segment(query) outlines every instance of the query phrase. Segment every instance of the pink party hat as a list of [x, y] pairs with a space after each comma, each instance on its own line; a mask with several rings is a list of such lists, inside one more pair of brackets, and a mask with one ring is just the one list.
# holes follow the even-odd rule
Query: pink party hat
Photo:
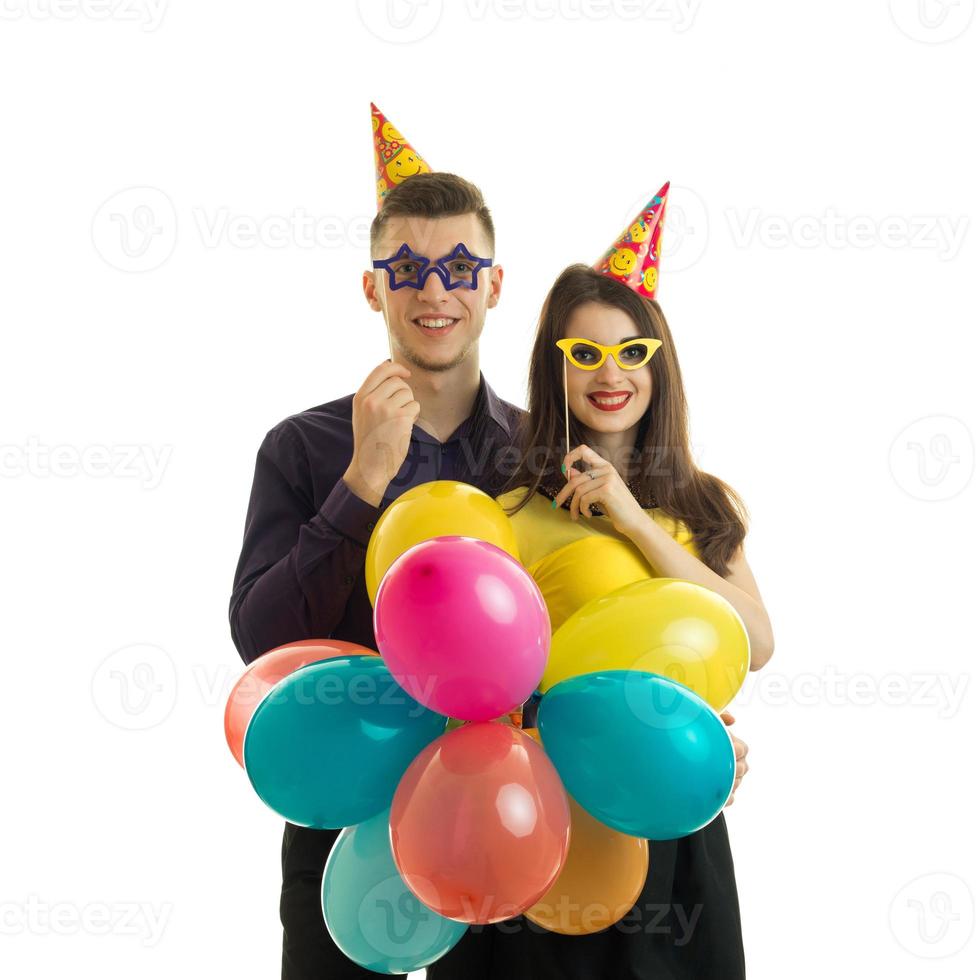
[[642, 296], [652, 299], [656, 297], [659, 280], [659, 268], [664, 217], [669, 186], [668, 180], [639, 213], [631, 224], [592, 267], [600, 273], [625, 284]]

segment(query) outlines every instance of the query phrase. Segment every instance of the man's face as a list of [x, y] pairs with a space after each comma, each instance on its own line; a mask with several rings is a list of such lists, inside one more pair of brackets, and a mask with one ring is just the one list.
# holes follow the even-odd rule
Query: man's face
[[[363, 274], [364, 294], [373, 310], [384, 312], [393, 350], [407, 363], [435, 373], [455, 367], [477, 351], [487, 309], [498, 303], [503, 271], [498, 265], [478, 271], [475, 291], [464, 287], [447, 290], [440, 276], [434, 272], [426, 276], [422, 290], [407, 286], [391, 290], [387, 270], [377, 268]], [[435, 260], [451, 253], [461, 242], [473, 256], [491, 257], [489, 245], [476, 214], [468, 214], [436, 219], [400, 217], [390, 219], [372, 257], [376, 259], [387, 259], [395, 254], [403, 244], [407, 244], [413, 253]]]

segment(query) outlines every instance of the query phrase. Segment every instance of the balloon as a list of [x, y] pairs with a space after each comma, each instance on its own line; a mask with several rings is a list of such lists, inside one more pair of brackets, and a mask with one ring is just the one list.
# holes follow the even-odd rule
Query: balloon
[[[573, 799], [569, 798], [571, 823], [568, 855], [558, 878], [542, 898], [524, 913], [528, 919], [551, 931], [569, 935], [583, 935], [601, 931], [621, 920], [633, 907], [646, 881], [649, 861], [649, 847], [646, 839], [623, 834], [596, 820]], [[539, 739], [537, 729], [524, 729], [527, 734]]]
[[409, 887], [424, 904], [448, 918], [467, 923], [492, 923], [516, 916], [535, 903], [555, 881], [565, 860], [569, 836], [569, 811], [567, 797], [556, 772], [540, 745], [515, 727], [495, 722], [470, 723], [440, 737], [420, 752], [401, 779], [391, 807], [391, 841], [396, 864]]
[[307, 664], [339, 656], [360, 655], [377, 655], [376, 651], [347, 641], [337, 640], [310, 639], [293, 642], [273, 649], [263, 654], [251, 663], [233, 687], [227, 702], [224, 717], [225, 737], [231, 751], [239, 765], [244, 766], [242, 751], [245, 732], [254, 710], [268, 691], [280, 680], [296, 669]]
[[338, 828], [362, 822], [388, 806], [401, 775], [417, 753], [445, 729], [446, 718], [422, 707], [397, 686], [383, 662], [376, 656], [345, 656], [300, 667], [274, 686], [255, 710], [244, 739], [245, 770], [258, 796], [280, 816], [301, 827]]
[[390, 810], [386, 809], [361, 824], [344, 829], [337, 838], [327, 859], [322, 881], [322, 908], [327, 928], [336, 945], [351, 959], [363, 967], [380, 973], [399, 974], [418, 970], [436, 961], [459, 941], [467, 929], [466, 925], [445, 918], [424, 906], [406, 886], [394, 862], [389, 835]]
[[545, 693], [538, 710], [538, 725], [545, 748], [569, 793], [594, 817], [622, 833], [660, 841], [686, 836], [709, 823], [723, 809], [735, 781], [734, 745], [720, 717], [706, 702], [682, 685], [670, 679], [642, 671], [613, 670], [566, 679]]
[[632, 583], [591, 601], [570, 616], [553, 635], [548, 663], [539, 687], [542, 692], [568, 678], [599, 671], [634, 669], [672, 678], [697, 693], [713, 707], [720, 710], [732, 700], [745, 679], [750, 662], [749, 637], [739, 614], [726, 599], [709, 589], [681, 579], [655, 578]]
[[421, 542], [396, 559], [380, 585], [374, 612], [374, 629], [379, 651], [398, 683], [415, 699], [443, 715], [470, 721], [484, 721], [497, 718], [528, 699], [543, 673], [550, 641], [550, 628], [547, 610], [537, 585], [519, 562], [493, 544], [470, 538], [441, 536]]
[[418, 485], [402, 494], [387, 507], [379, 519], [369, 540], [365, 561], [365, 579], [369, 598], [373, 606], [384, 574], [397, 557], [416, 544], [433, 537], [446, 535], [470, 537], [491, 542], [518, 560], [519, 552], [515, 533], [505, 511], [494, 499], [470, 484], [449, 480], [437, 480]]

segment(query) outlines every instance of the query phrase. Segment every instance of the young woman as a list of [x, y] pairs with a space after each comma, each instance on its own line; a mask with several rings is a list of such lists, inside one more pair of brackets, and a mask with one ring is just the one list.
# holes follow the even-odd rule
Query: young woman
[[[511, 516], [524, 563], [542, 590], [555, 629], [587, 601], [645, 576], [677, 577], [701, 584], [726, 598], [739, 611], [751, 639], [751, 669], [760, 669], [772, 655], [773, 639], [768, 617], [745, 556], [746, 511], [737, 494], [719, 478], [699, 470], [690, 456], [686, 402], [674, 345], [655, 294], [659, 237], [638, 224], [632, 228], [634, 241], [646, 232], [647, 249], [633, 249], [635, 260], [610, 275], [609, 260], [618, 260], [616, 245], [596, 268], [574, 264], [560, 275], [545, 301], [532, 353], [519, 466], [498, 500]], [[633, 912], [605, 931], [578, 937], [545, 932], [522, 920], [520, 947], [521, 969], [538, 978], [650, 978], [739, 980], [745, 971], [736, 883], [724, 816], [720, 814], [703, 829], [680, 839], [649, 842], [649, 874]], [[742, 759], [736, 783], [748, 768]]]

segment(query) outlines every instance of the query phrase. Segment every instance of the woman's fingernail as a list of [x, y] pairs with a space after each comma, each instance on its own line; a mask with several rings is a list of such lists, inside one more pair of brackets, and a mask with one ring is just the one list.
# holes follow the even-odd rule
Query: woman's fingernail
[[553, 509], [557, 508], [557, 500], [558, 499], [554, 498], [551, 503]]
[[566, 467], [564, 463], [562, 463], [561, 466], [561, 470], [562, 474], [566, 474]]

